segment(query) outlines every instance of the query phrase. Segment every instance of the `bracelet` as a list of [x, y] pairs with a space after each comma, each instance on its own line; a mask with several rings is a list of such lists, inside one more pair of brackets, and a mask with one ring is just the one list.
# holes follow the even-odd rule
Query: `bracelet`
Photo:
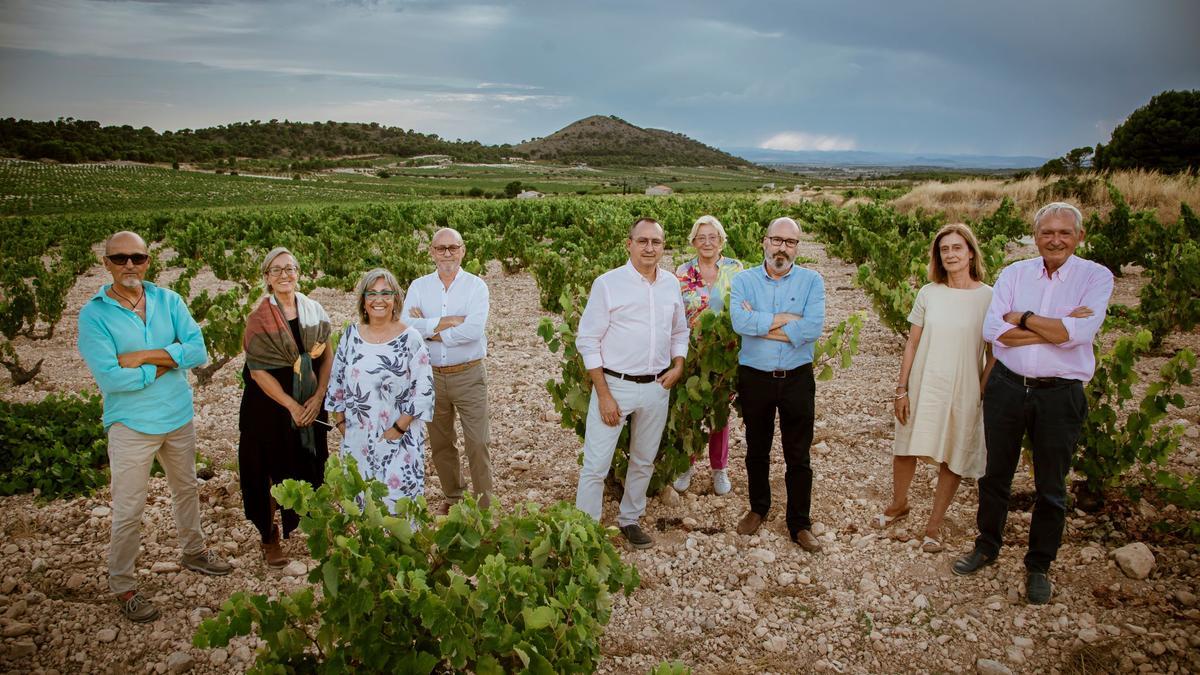
[[1026, 310], [1022, 315], [1018, 324], [1018, 327], [1025, 330], [1028, 330], [1026, 323], [1028, 318], [1035, 313], [1031, 310]]
[[895, 396], [893, 400], [896, 401], [908, 397], [908, 392], [906, 391], [896, 396]]
[[398, 421], [392, 425], [393, 429], [397, 430], [399, 433], [403, 434], [407, 433], [407, 429], [399, 427], [398, 422]]

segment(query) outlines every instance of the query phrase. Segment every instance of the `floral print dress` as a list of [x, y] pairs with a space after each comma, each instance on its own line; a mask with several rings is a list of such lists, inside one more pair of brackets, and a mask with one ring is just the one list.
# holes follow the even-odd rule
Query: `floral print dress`
[[725, 301], [729, 298], [732, 279], [745, 268], [739, 260], [726, 257], [722, 257], [717, 261], [718, 275], [713, 285], [707, 285], [701, 276], [698, 258], [694, 258], [678, 266], [676, 270], [676, 275], [680, 281], [686, 315], [690, 327], [694, 325], [703, 311], [708, 310], [719, 313], [725, 310]]
[[[424, 469], [425, 423], [431, 421], [434, 405], [432, 369], [423, 338], [412, 326], [387, 343], [375, 344], [363, 339], [356, 324], [346, 328], [335, 354], [325, 406], [328, 410], [344, 414], [346, 426], [341, 451], [356, 460], [364, 478], [381, 481], [389, 488], [385, 501], [390, 509], [400, 498], [414, 498], [424, 493]], [[403, 415], [412, 415], [414, 420], [406, 433], [396, 440], [388, 441], [382, 435]]]

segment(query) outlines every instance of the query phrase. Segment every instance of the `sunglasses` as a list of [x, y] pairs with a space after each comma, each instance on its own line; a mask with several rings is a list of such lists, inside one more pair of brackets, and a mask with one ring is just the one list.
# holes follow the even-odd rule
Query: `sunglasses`
[[116, 254], [106, 255], [105, 258], [115, 265], [120, 266], [124, 266], [128, 262], [132, 261], [134, 265], [141, 265], [146, 263], [149, 259], [149, 255], [144, 253], [124, 254]]

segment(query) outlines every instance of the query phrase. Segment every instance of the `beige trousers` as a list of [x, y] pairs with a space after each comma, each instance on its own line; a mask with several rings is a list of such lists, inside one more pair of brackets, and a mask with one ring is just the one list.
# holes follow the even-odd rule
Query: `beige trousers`
[[119, 594], [135, 590], [137, 585], [135, 565], [140, 546], [140, 529], [147, 496], [150, 470], [156, 453], [168, 480], [177, 532], [184, 554], [191, 555], [202, 553], [205, 548], [200, 519], [195, 460], [196, 434], [191, 421], [170, 433], [154, 435], [138, 432], [120, 423], [113, 424], [108, 430], [108, 449], [113, 510], [109, 559], [109, 584], [112, 592]]
[[455, 424], [456, 413], [461, 420], [464, 438], [464, 444], [473, 490], [482, 505], [488, 505], [493, 491], [492, 470], [488, 446], [490, 435], [486, 365], [482, 362], [461, 372], [446, 374], [434, 373], [435, 406], [432, 423], [428, 426], [432, 460], [446, 498], [451, 502], [461, 501], [466, 485], [461, 469]]

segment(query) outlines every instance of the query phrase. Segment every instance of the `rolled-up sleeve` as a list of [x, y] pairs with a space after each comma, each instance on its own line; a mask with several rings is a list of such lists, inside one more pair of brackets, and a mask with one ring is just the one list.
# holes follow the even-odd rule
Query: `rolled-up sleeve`
[[420, 308], [420, 301], [422, 289], [420, 285], [421, 279], [416, 279], [410, 286], [403, 302], [401, 313], [401, 320], [416, 329], [424, 339], [431, 338], [440, 318], [415, 318], [410, 316], [411, 309], [415, 307]]
[[1014, 286], [1014, 278], [1013, 267], [1003, 269], [996, 281], [990, 303], [983, 324], [983, 339], [990, 343], [997, 344], [1000, 336], [1016, 327], [1003, 319], [1004, 315], [1012, 309]]
[[143, 389], [156, 380], [157, 367], [149, 363], [136, 368], [124, 368], [119, 365], [115, 343], [112, 337], [99, 321], [85, 308], [80, 314], [78, 344], [80, 353], [92, 374], [102, 394], [107, 395], [122, 392], [131, 392]]
[[753, 307], [753, 279], [754, 269], [740, 273], [734, 277], [731, 287], [729, 303], [729, 309], [734, 330], [740, 335], [755, 337], [766, 335], [769, 331], [774, 317], [773, 313], [757, 311], [753, 309], [748, 310], [743, 307], [743, 302], [749, 301]]
[[687, 355], [690, 332], [684, 306], [681, 298], [674, 306], [674, 312], [672, 321], [671, 348], [671, 358], [679, 357], [686, 358]]
[[443, 344], [449, 347], [474, 342], [483, 338], [489, 312], [489, 290], [485, 283], [480, 280], [478, 287], [472, 294], [468, 304], [468, 309], [462, 324], [442, 330], [440, 333]]
[[172, 343], [164, 348], [180, 369], [186, 370], [202, 366], [208, 361], [208, 357], [204, 338], [200, 327], [191, 315], [185, 303], [179, 295], [171, 293], [171, 316], [177, 342]]
[[1087, 282], [1085, 291], [1078, 305], [1088, 307], [1094, 313], [1089, 317], [1083, 318], [1065, 317], [1061, 319], [1069, 340], [1055, 345], [1060, 348], [1073, 348], [1082, 345], [1091, 345], [1105, 320], [1108, 306], [1114, 286], [1113, 273], [1102, 267], [1093, 270]]
[[813, 274], [802, 311], [802, 319], [791, 321], [783, 325], [782, 330], [794, 346], [800, 346], [817, 340], [823, 334], [825, 317], [825, 293], [823, 280], [819, 274]]
[[576, 339], [576, 347], [582, 357], [586, 369], [590, 370], [603, 367], [603, 359], [601, 353], [601, 341], [607, 331], [610, 311], [607, 289], [602, 278], [598, 278], [593, 284], [583, 313], [579, 322]]

